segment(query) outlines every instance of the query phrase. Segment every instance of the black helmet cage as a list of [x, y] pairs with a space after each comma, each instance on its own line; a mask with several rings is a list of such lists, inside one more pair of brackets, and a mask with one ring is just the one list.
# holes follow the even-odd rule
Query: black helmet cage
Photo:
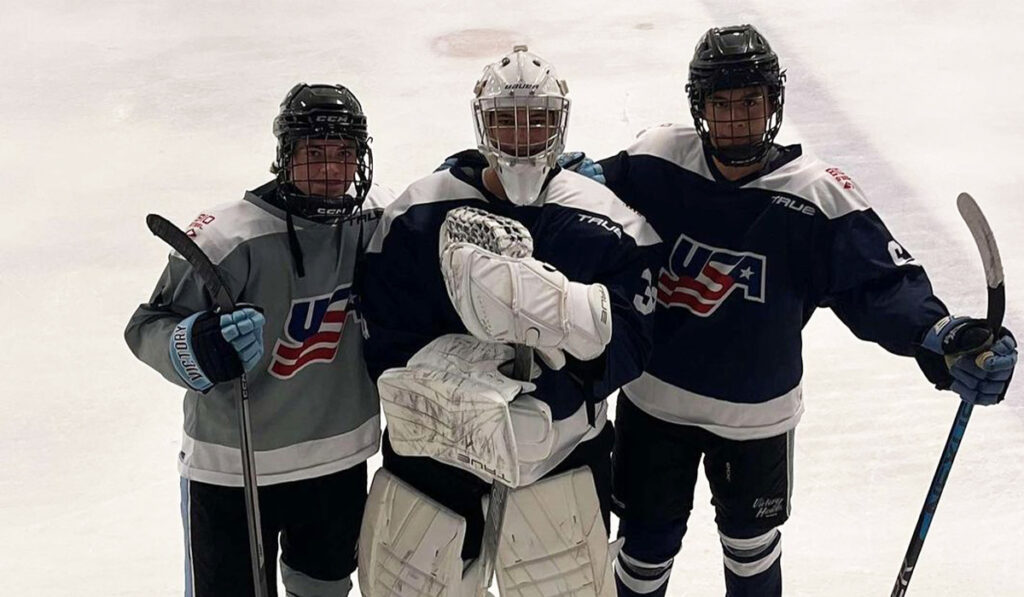
[[[783, 115], [785, 72], [780, 70], [777, 57], [761, 34], [749, 24], [736, 27], [709, 30], [698, 43], [689, 67], [689, 79], [686, 90], [696, 130], [707, 150], [727, 166], [742, 166], [757, 163], [765, 157], [780, 129]], [[763, 130], [760, 135], [751, 135], [749, 144], [736, 144], [717, 148], [712, 141], [709, 121], [706, 110], [709, 98], [716, 92], [747, 87], [764, 87], [767, 109], [762, 123], [759, 117], [755, 123], [748, 117], [719, 122], [733, 123], [746, 120], [747, 129]]]
[[[348, 89], [340, 85], [309, 85], [302, 83], [294, 86], [282, 103], [279, 115], [274, 120], [274, 133], [278, 140], [276, 158], [271, 171], [278, 176], [280, 190], [288, 206], [300, 216], [315, 220], [331, 220], [349, 215], [361, 206], [372, 184], [373, 162], [365, 115], [358, 100]], [[356, 154], [355, 173], [346, 194], [339, 196], [314, 195], [302, 193], [293, 181], [293, 159], [297, 145], [304, 140], [344, 140], [352, 144]], [[324, 183], [335, 182], [327, 178], [327, 172], [325, 168]]]

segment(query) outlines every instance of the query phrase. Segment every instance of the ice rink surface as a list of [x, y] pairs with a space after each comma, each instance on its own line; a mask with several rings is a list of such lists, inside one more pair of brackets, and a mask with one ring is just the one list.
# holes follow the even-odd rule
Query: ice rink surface
[[[768, 37], [788, 70], [785, 121], [779, 142], [798, 142], [851, 175], [901, 242], [927, 267], [939, 294], [955, 313], [984, 313], [984, 283], [976, 251], [953, 206], [958, 191], [971, 191], [989, 216], [1002, 250], [1008, 284], [1008, 326], [1024, 330], [1023, 174], [1024, 118], [1021, 113], [1024, 9], [1019, 3], [927, 1], [763, 2], [616, 1], [568, 2], [247, 2], [233, 1], [5, 2], [0, 27], [0, 163], [5, 221], [0, 260], [0, 295], [3, 396], [0, 402], [0, 578], [5, 594], [43, 596], [182, 595], [182, 547], [175, 462], [181, 424], [180, 392], [133, 358], [120, 335], [135, 305], [148, 299], [167, 252], [144, 228], [144, 214], [157, 211], [184, 225], [203, 208], [237, 197], [266, 180], [274, 149], [270, 123], [284, 94], [294, 82], [341, 82], [353, 88], [369, 114], [378, 182], [399, 191], [450, 153], [474, 143], [469, 108], [470, 91], [483, 66], [521, 42], [554, 63], [569, 83], [573, 105], [568, 145], [602, 158], [626, 146], [641, 128], [668, 121], [689, 121], [683, 97], [686, 66], [698, 37], [709, 27], [752, 22]], [[797, 432], [793, 516], [782, 532], [787, 596], [888, 596], [957, 405], [955, 395], [933, 391], [914, 363], [857, 340], [828, 312], [818, 313], [805, 332], [805, 416]], [[1020, 379], [1002, 406], [976, 409], [911, 585], [911, 596], [1024, 596], [1024, 384]], [[671, 580], [670, 595], [722, 595], [720, 550], [704, 485]]]

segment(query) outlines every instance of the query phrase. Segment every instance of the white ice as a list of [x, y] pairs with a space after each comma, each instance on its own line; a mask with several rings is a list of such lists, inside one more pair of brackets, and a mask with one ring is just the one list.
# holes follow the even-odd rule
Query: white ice
[[[133, 358], [120, 336], [133, 307], [148, 298], [167, 250], [145, 230], [143, 215], [156, 211], [184, 224], [202, 208], [231, 199], [266, 180], [274, 146], [270, 123], [285, 91], [296, 81], [345, 83], [360, 96], [371, 118], [378, 181], [399, 191], [452, 152], [472, 145], [469, 93], [483, 65], [522, 41], [558, 66], [574, 101], [569, 145], [601, 157], [623, 148], [646, 125], [689, 120], [682, 95], [687, 63], [699, 34], [713, 25], [756, 23], [780, 53], [789, 74], [783, 142], [797, 142], [845, 170], [863, 188], [893, 232], [930, 271], [935, 287], [954, 312], [980, 314], [984, 309], [983, 279], [976, 251], [953, 206], [958, 191], [971, 191], [986, 211], [1002, 248], [1008, 288], [1008, 326], [1023, 329], [1024, 269], [1021, 198], [1024, 125], [1021, 109], [1024, 10], [1019, 3], [922, 0], [764, 1], [419, 2], [63, 1], [5, 1], [0, 22], [0, 162], [5, 222], [0, 254], [0, 296], [3, 397], [0, 406], [0, 584], [9, 595], [182, 595], [182, 551], [175, 458], [180, 431], [180, 392]], [[806, 329], [805, 417], [798, 430], [793, 518], [783, 527], [786, 595], [888, 595], [958, 403], [955, 395], [933, 391], [912, 362], [855, 339], [830, 313], [821, 312]], [[1024, 596], [1021, 544], [1024, 535], [1024, 391], [1018, 382], [1003, 406], [976, 409], [910, 587], [911, 596]], [[722, 595], [720, 550], [704, 485], [669, 586], [673, 595]]]

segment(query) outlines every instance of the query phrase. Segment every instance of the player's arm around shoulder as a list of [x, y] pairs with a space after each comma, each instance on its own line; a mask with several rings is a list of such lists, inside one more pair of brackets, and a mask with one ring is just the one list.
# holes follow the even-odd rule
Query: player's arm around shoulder
[[[262, 341], [255, 347], [256, 332], [262, 332], [262, 315], [253, 309], [242, 309], [230, 314], [214, 314], [212, 301], [199, 276], [181, 256], [172, 251], [148, 302], [139, 305], [129, 320], [124, 333], [128, 346], [137, 357], [177, 386], [204, 391], [225, 376], [238, 377], [240, 366], [255, 362], [262, 353]], [[262, 217], [255, 206], [243, 201], [236, 201], [203, 211], [184, 229], [216, 266], [229, 291], [237, 301], [243, 294], [250, 267], [250, 256], [245, 245], [246, 229], [258, 228]], [[247, 355], [238, 363], [233, 347], [237, 344], [245, 348]], [[207, 353], [198, 358], [206, 365], [205, 373], [197, 364], [196, 350]], [[175, 350], [175, 337], [181, 346], [188, 345], [188, 350]], [[227, 358], [215, 358], [216, 351], [226, 351]]]
[[[617, 153], [605, 158], [596, 160], [581, 151], [570, 151], [559, 156], [558, 162], [561, 167], [607, 186], [622, 200], [632, 205], [643, 203], [651, 192], [651, 180], [658, 178], [652, 170], [652, 164], [656, 164], [655, 170], [674, 167], [692, 168], [697, 161], [703, 159], [700, 141], [692, 127], [669, 123], [641, 130], [631, 144]], [[635, 162], [640, 164], [634, 168]]]

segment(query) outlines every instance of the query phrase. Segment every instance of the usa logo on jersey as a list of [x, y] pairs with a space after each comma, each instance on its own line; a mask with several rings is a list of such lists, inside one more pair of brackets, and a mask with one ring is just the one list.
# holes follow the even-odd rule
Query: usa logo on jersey
[[670, 257], [668, 268], [662, 268], [658, 282], [658, 303], [666, 307], [683, 307], [699, 317], [708, 317], [738, 288], [742, 288], [745, 300], [764, 303], [766, 258], [762, 255], [748, 252], [736, 252], [700, 243], [684, 235], [680, 235]]
[[268, 370], [271, 375], [281, 379], [288, 379], [310, 364], [320, 362], [331, 362], [337, 354], [347, 314], [347, 307], [351, 294], [349, 284], [336, 288], [332, 293], [309, 298], [294, 300], [284, 326], [283, 337], [277, 340], [272, 353], [272, 360]]

